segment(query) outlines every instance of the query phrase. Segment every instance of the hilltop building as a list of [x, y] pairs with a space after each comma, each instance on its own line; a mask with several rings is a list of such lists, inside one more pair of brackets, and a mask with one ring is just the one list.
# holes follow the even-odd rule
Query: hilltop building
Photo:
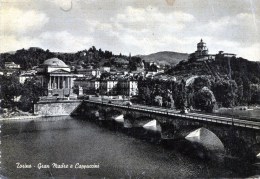
[[205, 42], [201, 39], [201, 40], [197, 45], [197, 49], [194, 53], [190, 54], [189, 59], [190, 60], [201, 61], [210, 60], [214, 60], [219, 57], [228, 57], [228, 58], [232, 57], [236, 57], [236, 54], [228, 53], [224, 53], [223, 51], [219, 51], [219, 53], [215, 55], [211, 54], [208, 53], [208, 49]]
[[208, 49], [205, 42], [203, 42], [202, 38], [201, 40], [197, 45], [197, 51], [195, 51], [195, 57], [196, 57], [199, 58], [197, 57], [207, 56], [208, 54]]
[[194, 60], [199, 61], [209, 60], [213, 60], [215, 59], [215, 55], [212, 55], [208, 53], [208, 49], [205, 42], [201, 39], [202, 40], [198, 43], [197, 44], [197, 49], [194, 53], [190, 54], [189, 59], [192, 60], [190, 59]]
[[219, 53], [215, 56], [218, 57], [230, 57], [228, 58], [232, 57], [236, 57], [236, 54], [228, 53], [224, 53], [224, 51], [219, 51]]

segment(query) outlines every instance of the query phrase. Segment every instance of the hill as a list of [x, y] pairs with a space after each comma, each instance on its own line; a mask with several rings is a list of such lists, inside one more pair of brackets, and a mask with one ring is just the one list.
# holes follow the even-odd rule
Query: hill
[[22, 70], [25, 70], [30, 69], [35, 66], [37, 66], [43, 63], [47, 59], [55, 57], [60, 59], [69, 65], [91, 64], [95, 67], [100, 67], [100, 65], [104, 65], [106, 62], [106, 65], [117, 67], [121, 67], [125, 64], [128, 63], [128, 59], [126, 56], [120, 55], [115, 55], [111, 52], [106, 50], [104, 51], [101, 49], [97, 50], [94, 46], [88, 50], [84, 50], [73, 53], [69, 53], [53, 52], [36, 47], [32, 47], [28, 49], [21, 49], [14, 52], [1, 53], [0, 56], [0, 69], [4, 69], [4, 63], [7, 62], [15, 62], [15, 63], [20, 65]]
[[167, 51], [164, 51], [160, 52], [154, 53], [147, 55], [139, 55], [140, 58], [146, 62], [150, 62], [152, 61], [156, 62], [160, 64], [165, 64], [173, 66], [177, 64], [181, 61], [187, 59], [188, 59], [189, 54], [187, 53], [182, 53]]
[[[225, 57], [216, 56], [216, 59], [213, 61], [194, 61], [188, 60], [182, 61], [172, 68], [166, 72], [167, 74], [175, 76], [180, 78], [181, 79], [186, 76], [189, 77], [189, 76], [202, 75], [210, 75], [215, 78], [228, 78], [229, 72], [229, 62], [228, 64], [229, 58]], [[236, 80], [240, 78], [244, 79], [244, 81], [252, 82], [252, 83], [256, 84], [260, 83], [260, 63], [241, 58], [232, 57], [231, 59], [230, 57], [230, 62], [231, 78]]]
[[[247, 60], [248, 59], [234, 57], [230, 58], [220, 56], [216, 56], [216, 59], [212, 61], [206, 61], [188, 60], [182, 61], [175, 66], [168, 70], [166, 73], [171, 76], [175, 76], [179, 80], [185, 80], [189, 79], [193, 77], [205, 77], [210, 81], [212, 87], [219, 87], [219, 95], [221, 96], [226, 87], [228, 92], [232, 91], [236, 93], [237, 104], [243, 104], [256, 103], [260, 104], [260, 63]], [[232, 80], [234, 83], [234, 91], [229, 87]]]

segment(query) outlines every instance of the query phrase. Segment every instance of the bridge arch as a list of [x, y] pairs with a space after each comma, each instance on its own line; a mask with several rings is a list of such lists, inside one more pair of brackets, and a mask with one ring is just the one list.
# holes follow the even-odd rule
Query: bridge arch
[[113, 120], [121, 122], [123, 122], [123, 116], [124, 116], [122, 112], [119, 110], [107, 108], [108, 109], [102, 109], [99, 111], [103, 114], [103, 118], [106, 120]]
[[223, 143], [217, 135], [208, 129], [203, 127], [201, 127], [189, 133], [185, 138], [187, 140], [193, 143], [196, 143], [201, 145], [207, 149], [208, 150], [213, 151], [224, 152], [225, 150], [224, 144]]
[[152, 120], [143, 125], [143, 128], [149, 131], [157, 132], [161, 132], [162, 130], [162, 128], [159, 122], [155, 119]]

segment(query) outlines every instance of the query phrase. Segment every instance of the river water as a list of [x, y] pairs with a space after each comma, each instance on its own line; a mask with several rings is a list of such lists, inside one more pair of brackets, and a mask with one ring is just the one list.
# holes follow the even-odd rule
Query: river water
[[[251, 164], [236, 158], [225, 158], [220, 160], [216, 159], [200, 157], [199, 152], [194, 148], [190, 148], [184, 144], [185, 150], [175, 146], [174, 141], [171, 147], [163, 145], [159, 142], [150, 138], [141, 138], [128, 134], [118, 127], [110, 128], [102, 126], [92, 121], [85, 120], [68, 117], [56, 117], [54, 118], [44, 118], [35, 120], [19, 121], [2, 121], [1, 146], [2, 159], [1, 159], [0, 178], [48, 178], [50, 177], [73, 178], [170, 178], [227, 177], [246, 177], [260, 174], [259, 169]], [[93, 168], [79, 169], [75, 164], [85, 165], [86, 166], [95, 164], [99, 168]], [[70, 166], [73, 168], [52, 168], [52, 163], [62, 164]], [[17, 162], [22, 164], [31, 165], [32, 168], [17, 168]], [[45, 168], [38, 169], [39, 162], [46, 167], [48, 164], [50, 168]]]
[[226, 108], [227, 109], [222, 109], [217, 112], [224, 115], [226, 114], [230, 115], [234, 115], [234, 117], [240, 117], [249, 118], [253, 118], [260, 121], [260, 108], [247, 110], [241, 110], [237, 109], [233, 110], [229, 108], [228, 109]]

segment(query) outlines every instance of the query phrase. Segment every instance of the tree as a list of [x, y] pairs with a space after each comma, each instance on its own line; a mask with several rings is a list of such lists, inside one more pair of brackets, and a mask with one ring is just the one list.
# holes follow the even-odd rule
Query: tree
[[213, 93], [209, 88], [205, 87], [202, 88], [202, 89], [197, 92], [196, 92], [194, 96], [195, 108], [199, 109], [203, 111], [210, 112], [212, 112], [215, 104], [216, 102], [216, 101], [215, 97]]
[[253, 84], [250, 86], [251, 100], [250, 102], [254, 104], [256, 104], [260, 102], [260, 85], [258, 84]]
[[39, 97], [43, 95], [44, 89], [41, 85], [39, 81], [37, 81], [37, 78], [33, 78], [31, 79], [27, 79], [24, 84], [23, 87], [23, 89], [20, 101], [20, 106], [19, 104], [20, 109], [24, 110], [25, 111], [32, 111], [34, 103], [36, 103], [39, 99]]
[[131, 57], [131, 60], [129, 62], [129, 69], [132, 71], [136, 71], [137, 69], [137, 67], [143, 67], [144, 64], [141, 58], [139, 57]]
[[207, 77], [203, 76], [198, 76], [200, 77], [195, 78], [192, 86], [195, 92], [196, 92], [206, 86], [206, 87], [210, 88], [211, 87], [211, 83], [209, 79]]
[[217, 102], [224, 107], [230, 107], [234, 105], [236, 101], [237, 95], [237, 90], [238, 88], [236, 82], [233, 80], [229, 80], [221, 79], [214, 83], [214, 84], [212, 89], [216, 98]]
[[149, 71], [156, 72], [157, 72], [158, 68], [156, 64], [152, 64], [149, 68]]
[[162, 106], [162, 97], [158, 95], [157, 96], [156, 95], [154, 99], [155, 105], [160, 106]]
[[186, 88], [185, 84], [186, 84], [184, 80], [182, 80], [177, 86], [177, 91], [175, 93], [175, 104], [176, 108], [183, 110], [186, 108], [187, 104], [187, 97], [186, 99], [187, 95]]
[[13, 108], [16, 106], [16, 102], [15, 100], [18, 96], [22, 95], [21, 94], [22, 87], [18, 80], [17, 76], [14, 74], [10, 76], [0, 76], [1, 93], [2, 99], [3, 97], [2, 107], [9, 108]]

